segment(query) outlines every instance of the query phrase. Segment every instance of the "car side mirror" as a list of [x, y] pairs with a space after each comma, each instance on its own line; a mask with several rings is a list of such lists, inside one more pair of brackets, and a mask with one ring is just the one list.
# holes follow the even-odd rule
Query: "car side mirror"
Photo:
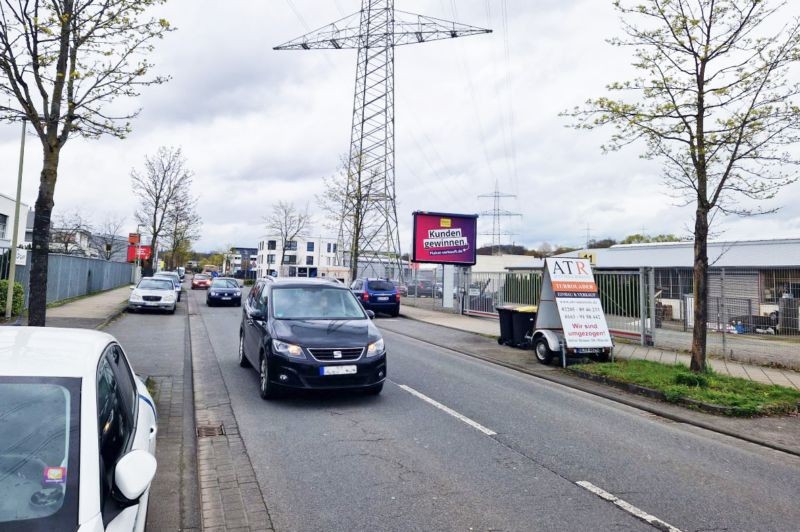
[[366, 313], [369, 319], [374, 319], [375, 317], [375, 312], [371, 310], [366, 310]]
[[157, 467], [156, 459], [149, 453], [143, 450], [133, 450], [122, 457], [118, 462], [115, 468], [114, 475], [114, 482], [116, 487], [125, 498], [132, 501], [141, 497], [153, 481]]
[[260, 309], [255, 309], [250, 312], [249, 317], [250, 319], [257, 320], [265, 320], [265, 314], [264, 310]]
[[134, 286], [130, 286], [130, 290], [133, 290], [137, 287]]

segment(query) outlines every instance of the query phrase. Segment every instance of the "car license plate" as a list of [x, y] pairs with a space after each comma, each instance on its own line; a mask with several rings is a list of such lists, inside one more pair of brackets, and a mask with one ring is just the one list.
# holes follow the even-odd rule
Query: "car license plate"
[[231, 300], [231, 297], [223, 297], [220, 299], [228, 301]]
[[320, 367], [320, 375], [342, 375], [357, 374], [357, 365], [344, 365], [342, 366], [328, 366]]
[[578, 348], [574, 351], [578, 354], [596, 354], [601, 352], [601, 348]]
[[380, 301], [388, 301], [389, 299], [389, 297], [387, 296], [381, 296], [377, 298], [379, 302]]

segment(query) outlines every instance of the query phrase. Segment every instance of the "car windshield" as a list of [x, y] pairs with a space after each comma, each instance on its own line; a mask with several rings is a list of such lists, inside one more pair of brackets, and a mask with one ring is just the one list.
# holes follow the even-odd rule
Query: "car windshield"
[[142, 289], [155, 290], [174, 290], [174, 286], [171, 280], [162, 278], [163, 279], [142, 279], [136, 288]]
[[275, 288], [272, 292], [272, 305], [274, 317], [278, 319], [362, 319], [366, 318], [361, 306], [350, 291], [332, 287], [315, 286], [311, 287], [297, 287]]
[[238, 282], [233, 279], [221, 279], [217, 278], [219, 279], [214, 279], [211, 285], [211, 288], [239, 288]]
[[371, 280], [367, 282], [368, 290], [381, 291], [390, 291], [394, 290], [394, 286], [391, 282], [382, 280]]
[[46, 530], [59, 529], [72, 522], [71, 530], [77, 527], [79, 456], [80, 379], [56, 379], [17, 377], [0, 377], [0, 494], [0, 529], [9, 522], [14, 530]]
[[195, 279], [200, 280], [205, 280], [209, 279], [209, 276], [205, 274], [196, 274], [194, 277]]

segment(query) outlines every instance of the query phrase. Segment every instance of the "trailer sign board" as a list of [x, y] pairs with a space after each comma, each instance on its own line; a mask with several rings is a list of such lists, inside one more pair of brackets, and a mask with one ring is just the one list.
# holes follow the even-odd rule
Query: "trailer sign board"
[[577, 349], [613, 347], [613, 346], [589, 260], [585, 259], [551, 259], [546, 260], [545, 284], [550, 281], [567, 347]]
[[453, 264], [464, 266], [473, 266], [476, 262], [477, 215], [454, 214], [422, 212], [414, 212], [413, 250], [412, 261], [420, 263]]

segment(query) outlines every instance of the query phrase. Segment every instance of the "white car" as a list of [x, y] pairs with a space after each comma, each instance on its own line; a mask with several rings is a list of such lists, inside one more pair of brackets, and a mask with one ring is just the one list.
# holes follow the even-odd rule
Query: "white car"
[[171, 313], [175, 313], [177, 302], [177, 298], [173, 282], [170, 278], [164, 277], [144, 277], [139, 282], [132, 290], [127, 307], [129, 311], [140, 310], [165, 310]]
[[22, 530], [65, 530], [87, 532], [144, 530], [150, 485], [156, 472], [155, 448], [157, 429], [157, 418], [153, 401], [145, 386], [134, 374], [121, 347], [111, 335], [93, 330], [27, 327], [1, 327], [0, 332], [0, 495], [0, 529]]

